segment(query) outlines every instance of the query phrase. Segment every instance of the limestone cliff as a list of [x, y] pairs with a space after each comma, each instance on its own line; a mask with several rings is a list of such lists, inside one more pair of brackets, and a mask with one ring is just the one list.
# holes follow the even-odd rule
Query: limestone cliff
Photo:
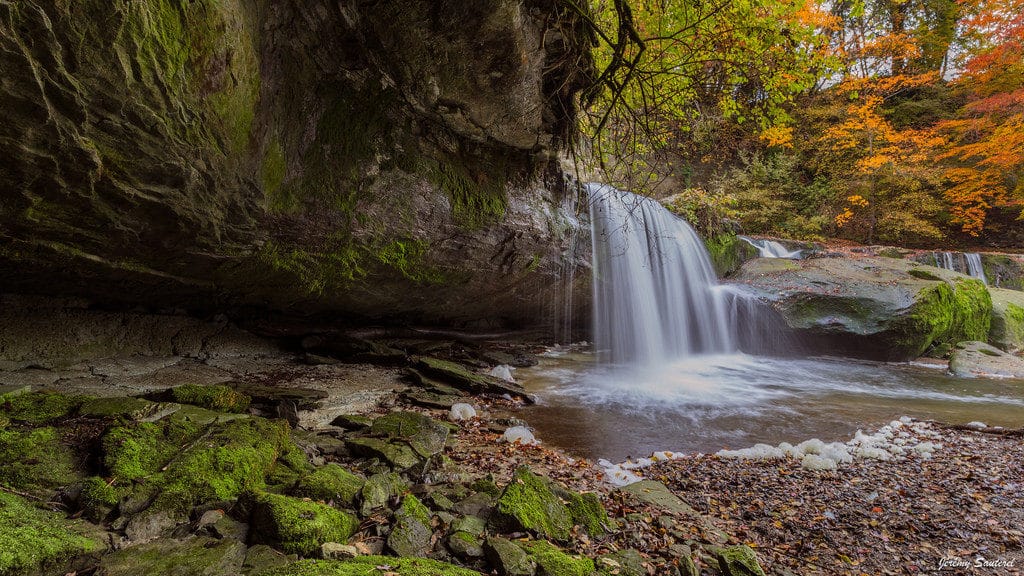
[[575, 125], [575, 95], [591, 81], [590, 36], [582, 18], [562, 0], [440, 0], [332, 2], [321, 0], [0, 0], [0, 291], [84, 296], [104, 305], [142, 304], [150, 307], [346, 317], [465, 324], [533, 325], [548, 322], [563, 289], [562, 258], [574, 245], [573, 193], [553, 157], [567, 145]]

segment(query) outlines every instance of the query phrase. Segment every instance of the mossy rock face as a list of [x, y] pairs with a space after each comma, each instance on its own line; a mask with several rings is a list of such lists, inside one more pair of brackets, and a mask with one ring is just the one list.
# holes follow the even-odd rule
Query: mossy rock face
[[76, 470], [74, 455], [69, 447], [62, 443], [59, 430], [46, 427], [23, 431], [11, 429], [0, 430], [0, 480], [0, 484], [22, 492], [26, 492], [43, 497], [48, 497], [57, 489], [72, 483], [82, 476]]
[[225, 385], [201, 385], [187, 384], [171, 389], [171, 395], [176, 402], [193, 405], [212, 410], [233, 413], [242, 413], [248, 409], [252, 400], [248, 395], [241, 393]]
[[551, 488], [548, 480], [531, 472], [528, 468], [518, 468], [496, 504], [495, 515], [492, 520], [499, 529], [510, 531], [529, 531], [543, 537], [565, 542], [569, 537], [573, 524], [571, 512]]
[[726, 278], [734, 274], [746, 261], [759, 257], [757, 249], [741, 239], [735, 233], [724, 233], [703, 240], [708, 252], [714, 269], [719, 278]]
[[83, 480], [79, 502], [84, 512], [85, 517], [95, 522], [100, 522], [110, 514], [118, 505], [120, 498], [117, 490], [109, 483], [101, 478], [93, 476]]
[[449, 550], [459, 558], [472, 560], [480, 558], [484, 556], [483, 541], [481, 537], [465, 531], [454, 531], [447, 539], [447, 545]]
[[416, 412], [393, 412], [374, 420], [370, 430], [374, 434], [388, 437], [389, 439], [406, 441], [420, 457], [427, 458], [443, 451], [449, 431], [447, 426], [423, 414]]
[[1024, 260], [1019, 255], [1015, 257], [1005, 254], [981, 254], [983, 270], [990, 285], [994, 287], [1019, 291], [1024, 291]]
[[309, 556], [315, 555], [326, 542], [345, 543], [358, 527], [359, 521], [354, 515], [322, 504], [290, 497], [268, 493], [256, 493], [254, 497], [254, 508], [252, 526], [255, 539], [279, 547], [285, 552]]
[[441, 576], [481, 576], [478, 572], [435, 560], [420, 558], [400, 558], [381, 556], [364, 556], [345, 561], [323, 560], [306, 560], [258, 573], [262, 576]]
[[188, 576], [192, 575], [225, 576], [240, 574], [246, 554], [246, 547], [244, 543], [230, 538], [220, 539], [205, 537], [195, 537], [184, 540], [162, 539], [120, 550], [104, 557], [101, 563], [101, 573], [107, 576], [135, 576], [143, 574], [147, 576]]
[[738, 545], [719, 550], [716, 554], [720, 569], [725, 576], [766, 576], [757, 559], [756, 554], [749, 546], [743, 545]]
[[912, 261], [873, 257], [823, 258], [790, 263], [789, 267], [775, 266], [776, 259], [758, 259], [746, 263], [735, 278], [749, 286], [777, 312], [799, 346], [807, 351], [886, 360], [904, 360], [920, 356], [930, 349], [948, 346], [962, 340], [987, 339], [992, 307], [989, 292], [981, 282], [958, 273], [920, 264]]
[[580, 526], [591, 536], [601, 536], [614, 526], [614, 522], [610, 519], [597, 493], [576, 493], [569, 491], [564, 491], [560, 494], [565, 500], [574, 524]]
[[231, 501], [246, 492], [265, 488], [267, 476], [279, 462], [296, 466], [304, 463], [301, 452], [291, 441], [287, 423], [259, 418], [234, 420], [200, 426], [170, 417], [155, 423], [142, 423], [110, 429], [103, 439], [104, 462], [109, 472], [118, 482], [128, 485], [139, 481], [160, 491], [154, 506], [182, 515], [199, 503], [213, 501]]
[[77, 556], [104, 551], [105, 547], [100, 541], [84, 536], [79, 524], [68, 521], [60, 514], [40, 510], [23, 498], [0, 491], [0, 574], [35, 574], [43, 571], [65, 573], [62, 568]]
[[989, 343], [1007, 352], [1014, 353], [1024, 350], [1024, 292], [994, 288], [989, 288], [993, 305], [991, 328], [988, 339]]
[[360, 493], [365, 483], [364, 479], [333, 463], [329, 463], [302, 477], [295, 488], [294, 495], [322, 501], [333, 501], [340, 505], [350, 506], [354, 505], [357, 497]]
[[370, 476], [366, 481], [361, 491], [362, 502], [360, 512], [363, 517], [369, 516], [375, 510], [386, 507], [389, 501], [405, 493], [409, 486], [397, 473], [382, 473]]
[[433, 531], [431, 527], [431, 512], [414, 496], [410, 494], [405, 496], [400, 506], [395, 512], [394, 518], [395, 522], [387, 541], [388, 548], [401, 557], [408, 557], [413, 556], [422, 557], [427, 556], [430, 550]]
[[533, 403], [532, 399], [520, 385], [492, 376], [484, 374], [479, 374], [460, 364], [451, 361], [430, 357], [423, 357], [418, 359], [417, 366], [418, 371], [429, 378], [435, 378], [443, 384], [448, 384], [460, 390], [474, 394], [489, 393], [502, 395], [507, 394], [514, 398], [518, 398], [528, 403]]
[[520, 545], [536, 563], [538, 576], [589, 576], [595, 572], [595, 564], [593, 560], [583, 557], [569, 555], [549, 542], [542, 540], [522, 543]]

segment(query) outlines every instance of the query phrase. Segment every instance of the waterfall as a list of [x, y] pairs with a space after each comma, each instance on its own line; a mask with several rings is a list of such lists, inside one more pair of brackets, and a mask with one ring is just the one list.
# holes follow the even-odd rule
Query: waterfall
[[769, 258], [800, 259], [803, 251], [799, 249], [794, 251], [789, 250], [779, 242], [765, 239], [756, 239], [740, 235], [738, 237], [758, 250], [760, 258]]
[[933, 255], [936, 267], [965, 274], [980, 280], [987, 286], [988, 284], [982, 264], [980, 254], [972, 253], [934, 252]]
[[738, 350], [738, 338], [733, 313], [738, 292], [720, 288], [703, 243], [689, 225], [653, 200], [600, 184], [588, 184], [592, 227], [594, 291], [594, 339], [601, 361], [642, 365], [657, 365], [676, 359], [702, 353], [728, 353]]

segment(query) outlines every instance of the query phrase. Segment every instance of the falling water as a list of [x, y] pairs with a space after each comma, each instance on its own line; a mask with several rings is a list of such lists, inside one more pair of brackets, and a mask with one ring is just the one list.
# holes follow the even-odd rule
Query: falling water
[[799, 249], [792, 252], [779, 242], [765, 239], [756, 239], [741, 235], [738, 237], [758, 250], [760, 258], [768, 258], [801, 259], [803, 251]]
[[980, 255], [976, 253], [935, 252], [933, 255], [937, 267], [969, 275], [980, 280], [987, 286], [988, 282], [983, 268]]
[[720, 288], [703, 244], [689, 225], [669, 212], [655, 201], [604, 185], [588, 184], [593, 232], [595, 342], [602, 361], [651, 366], [700, 353], [728, 353], [738, 350], [738, 338], [732, 314], [736, 292]]

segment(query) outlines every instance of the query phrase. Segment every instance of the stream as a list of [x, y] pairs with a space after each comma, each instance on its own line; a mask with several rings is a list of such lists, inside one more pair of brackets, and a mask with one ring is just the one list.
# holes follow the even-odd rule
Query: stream
[[871, 429], [904, 415], [950, 423], [984, 422], [992, 426], [1024, 427], [1024, 384], [1018, 381], [956, 378], [946, 374], [944, 365], [913, 363], [887, 363], [831, 358], [787, 359], [734, 354], [694, 356], [649, 369], [599, 364], [590, 351], [558, 351], [545, 355], [538, 366], [517, 370], [514, 377], [539, 399], [537, 405], [527, 408], [524, 416], [545, 444], [560, 448], [575, 456], [616, 461], [647, 456], [658, 450], [711, 453], [724, 448], [738, 449], [761, 443], [799, 442], [813, 437], [828, 441], [846, 441], [859, 429]]

